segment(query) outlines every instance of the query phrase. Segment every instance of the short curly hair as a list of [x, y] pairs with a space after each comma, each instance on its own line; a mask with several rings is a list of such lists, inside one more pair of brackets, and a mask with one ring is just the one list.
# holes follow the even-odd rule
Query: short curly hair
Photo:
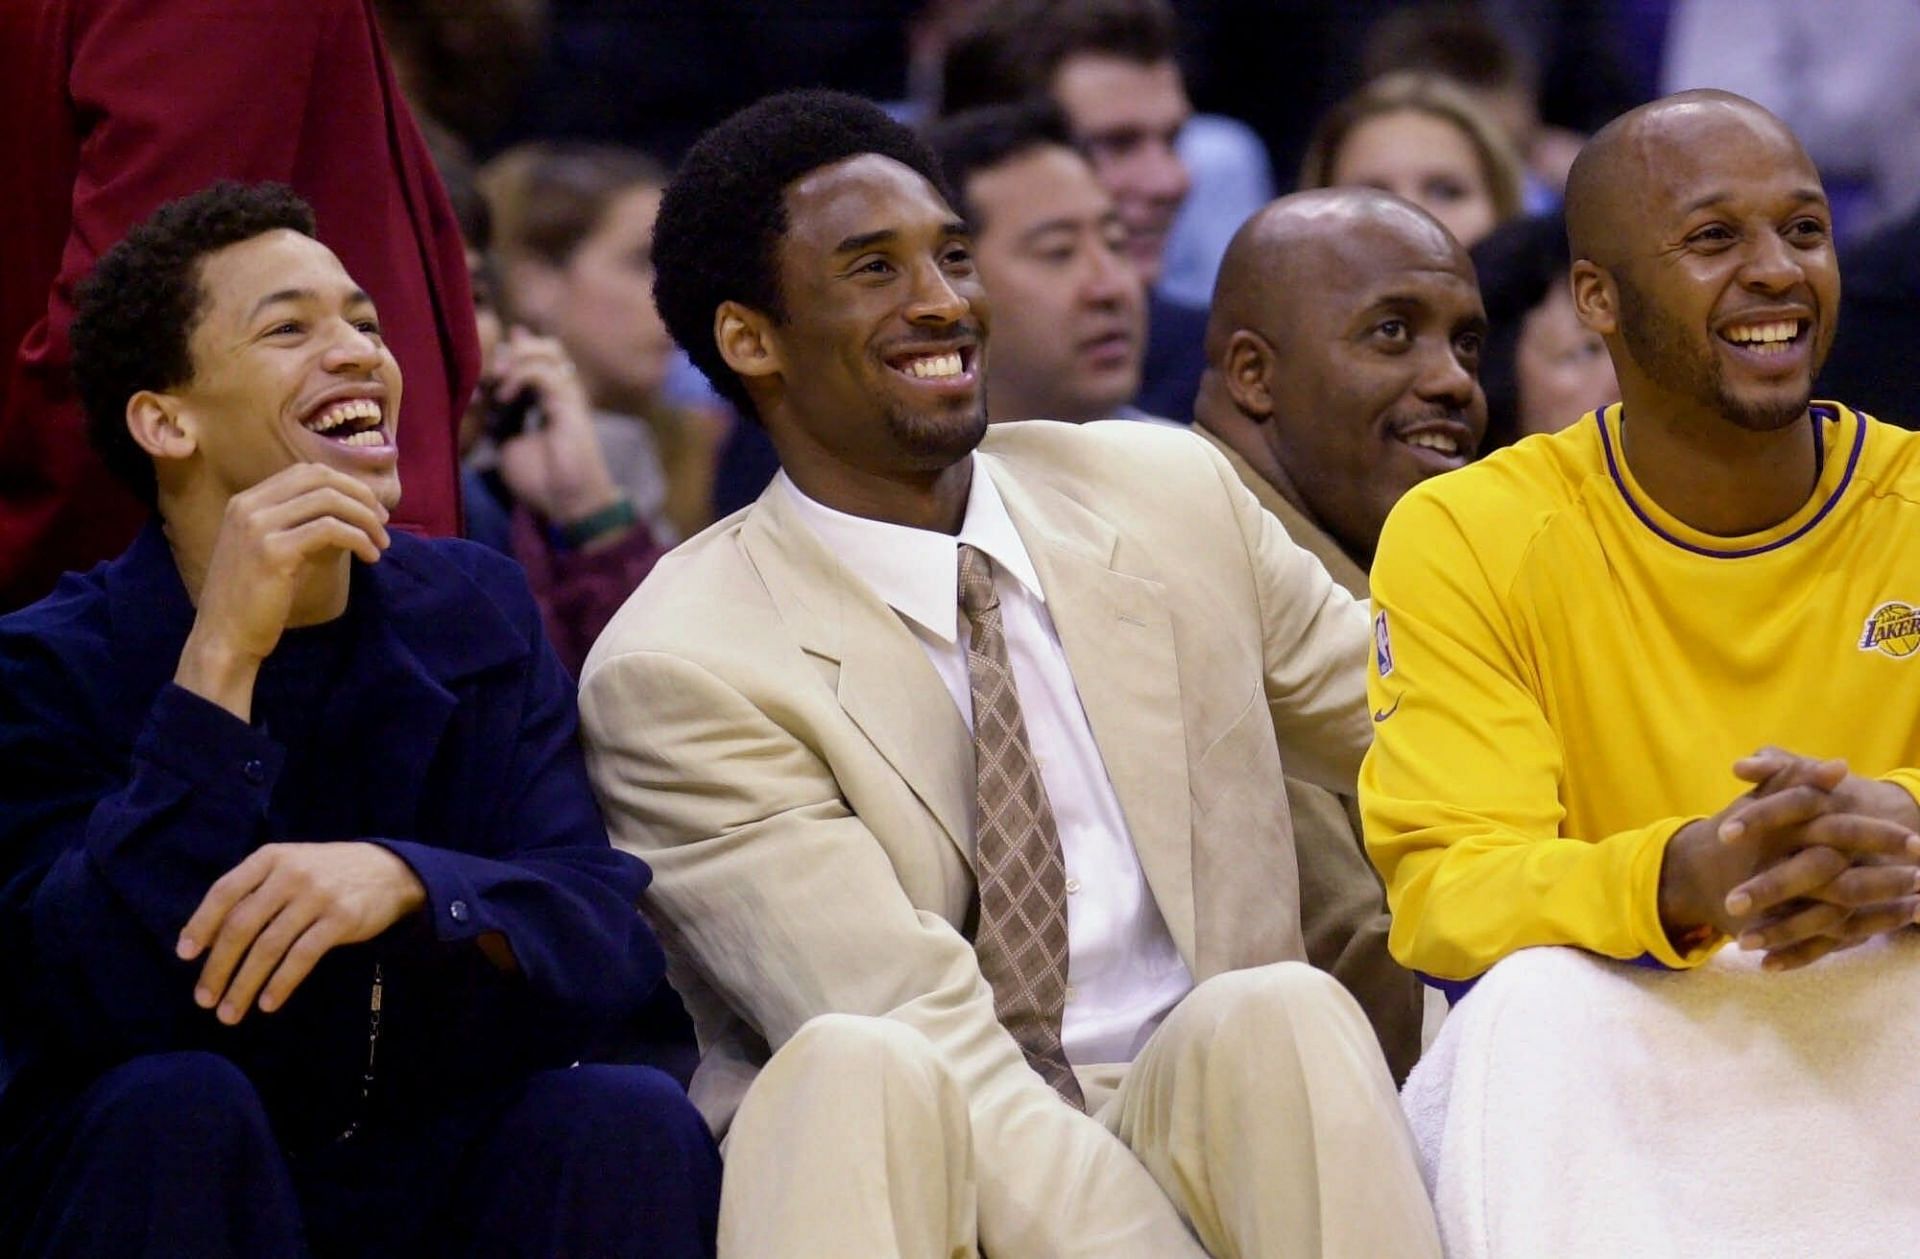
[[150, 506], [158, 499], [152, 460], [127, 431], [127, 404], [137, 392], [171, 390], [193, 378], [190, 338], [206, 308], [200, 281], [200, 262], [214, 252], [280, 228], [316, 237], [316, 221], [311, 207], [284, 184], [223, 181], [162, 205], [103, 254], [77, 288], [70, 337], [74, 383], [85, 413], [89, 440], [106, 465]]
[[807, 89], [770, 96], [742, 110], [706, 133], [693, 148], [664, 192], [654, 231], [655, 303], [670, 333], [723, 397], [747, 416], [759, 418], [740, 378], [726, 364], [714, 339], [713, 318], [721, 303], [733, 300], [781, 322], [787, 317], [778, 274], [778, 250], [788, 226], [784, 191], [796, 180], [821, 167], [871, 152], [895, 160], [924, 176], [951, 206], [955, 202], [931, 150], [920, 137], [869, 101], [840, 92]]

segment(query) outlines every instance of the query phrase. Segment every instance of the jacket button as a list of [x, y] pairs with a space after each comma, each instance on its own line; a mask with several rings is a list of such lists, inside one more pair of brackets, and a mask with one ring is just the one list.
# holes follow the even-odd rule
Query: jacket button
[[259, 759], [249, 759], [241, 767], [243, 777], [251, 784], [258, 785], [264, 781], [265, 775], [265, 767]]
[[470, 915], [469, 907], [464, 900], [456, 899], [449, 904], [449, 914], [453, 921], [460, 923], [466, 922]]

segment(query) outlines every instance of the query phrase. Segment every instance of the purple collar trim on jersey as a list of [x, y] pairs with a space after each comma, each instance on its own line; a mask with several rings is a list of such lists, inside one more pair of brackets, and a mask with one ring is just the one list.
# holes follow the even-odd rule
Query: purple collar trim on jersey
[[[1718, 550], [1702, 547], [1674, 536], [1653, 520], [1637, 501], [1624, 479], [1616, 457], [1613, 441], [1603, 416], [1597, 416], [1603, 448], [1609, 472], [1623, 499], [1645, 527], [1672, 545], [1693, 553], [1712, 558], [1745, 558], [1781, 548], [1801, 538], [1820, 523], [1836, 507], [1851, 481], [1862, 453], [1868, 425], [1863, 418], [1857, 418], [1855, 436], [1845, 470], [1839, 482], [1816, 514], [1791, 534], [1759, 546], [1737, 550]], [[1809, 408], [1816, 425], [1824, 421], [1837, 421], [1838, 415], [1827, 407], [1816, 406]], [[1824, 470], [1824, 438], [1816, 432], [1816, 477]]]

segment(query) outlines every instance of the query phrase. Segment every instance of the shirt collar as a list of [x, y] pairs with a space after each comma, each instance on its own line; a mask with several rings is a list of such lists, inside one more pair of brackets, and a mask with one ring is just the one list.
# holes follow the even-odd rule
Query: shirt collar
[[843, 566], [867, 584], [889, 606], [945, 643], [958, 642], [958, 543], [970, 544], [987, 555], [1000, 569], [1045, 603], [1037, 573], [983, 460], [975, 459], [966, 510], [958, 536], [856, 516], [838, 511], [808, 497], [781, 471], [774, 480], [800, 517]]

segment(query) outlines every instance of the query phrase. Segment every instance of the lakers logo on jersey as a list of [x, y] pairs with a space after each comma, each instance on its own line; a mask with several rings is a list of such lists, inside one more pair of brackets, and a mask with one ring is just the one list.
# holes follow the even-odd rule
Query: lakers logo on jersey
[[1866, 620], [1859, 646], [1862, 651], [1878, 651], [1892, 658], [1904, 658], [1920, 650], [1920, 608], [1897, 601], [1889, 601], [1875, 608]]

